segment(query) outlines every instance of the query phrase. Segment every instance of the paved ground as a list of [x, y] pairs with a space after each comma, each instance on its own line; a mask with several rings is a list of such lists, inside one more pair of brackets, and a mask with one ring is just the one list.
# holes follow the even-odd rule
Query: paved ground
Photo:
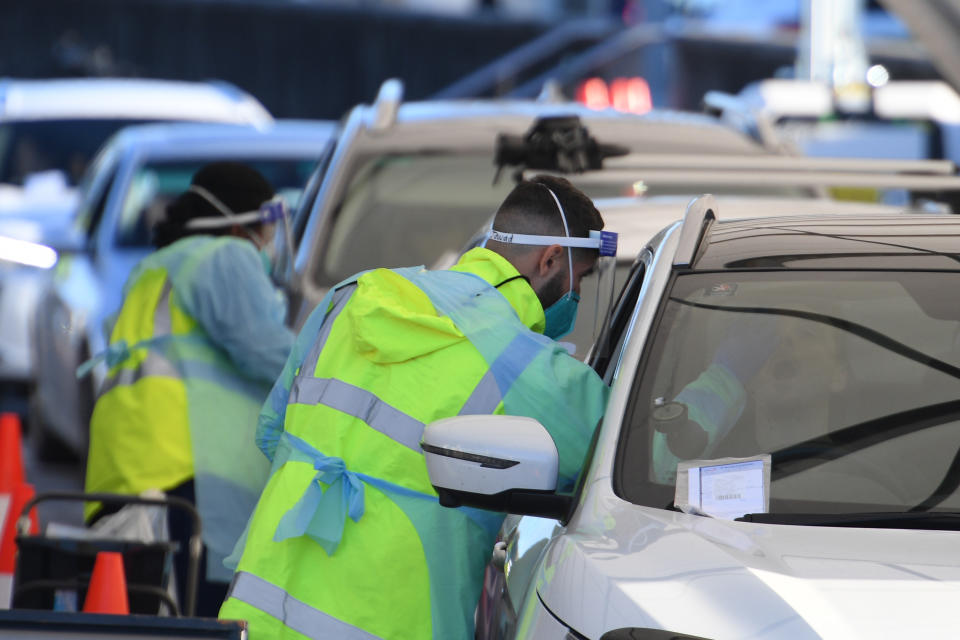
[[[42, 463], [35, 455], [29, 435], [24, 438], [24, 464], [28, 482], [33, 484], [38, 494], [50, 491], [83, 491], [84, 468], [82, 462], [64, 463]], [[83, 503], [79, 502], [50, 501], [42, 503], [38, 506], [38, 516], [42, 524], [53, 522], [82, 526]]]

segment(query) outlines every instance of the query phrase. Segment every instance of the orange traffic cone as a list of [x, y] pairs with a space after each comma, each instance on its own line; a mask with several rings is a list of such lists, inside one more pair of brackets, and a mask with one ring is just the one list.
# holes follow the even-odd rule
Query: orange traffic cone
[[[34, 496], [33, 487], [26, 484], [22, 456], [21, 426], [19, 416], [14, 413], [1, 413], [0, 418], [0, 609], [10, 608], [16, 551], [15, 541], [16, 531], [16, 521], [23, 507]], [[31, 510], [32, 534], [37, 532], [36, 512]]]
[[[33, 485], [26, 483], [20, 483], [9, 496], [9, 508], [8, 516], [0, 533], [0, 609], [6, 609], [12, 607], [12, 589], [16, 563], [16, 551], [17, 521], [24, 507], [36, 495]], [[36, 510], [35, 508], [29, 512], [30, 524], [29, 533], [33, 535], [39, 533]]]
[[25, 482], [25, 476], [22, 455], [21, 428], [19, 416], [15, 413], [7, 412], [0, 414], [0, 493], [9, 493], [17, 486]]
[[129, 609], [122, 554], [118, 552], [98, 552], [83, 608], [83, 612], [94, 613], [117, 614], [129, 614]]

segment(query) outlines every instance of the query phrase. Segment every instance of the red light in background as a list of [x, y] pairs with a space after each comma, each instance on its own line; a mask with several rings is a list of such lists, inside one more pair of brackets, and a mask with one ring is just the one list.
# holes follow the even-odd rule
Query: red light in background
[[586, 80], [581, 83], [577, 92], [577, 99], [591, 109], [604, 109], [610, 106], [609, 90], [605, 81], [601, 78], [594, 77]]
[[618, 78], [613, 81], [610, 87], [610, 100], [614, 109], [634, 113], [645, 113], [651, 110], [652, 106], [651, 94], [648, 83], [642, 78], [638, 77]]
[[646, 113], [652, 109], [652, 98], [648, 83], [642, 77], [620, 78], [614, 79], [609, 87], [603, 79], [598, 77], [593, 77], [582, 82], [579, 86], [577, 92], [577, 99], [591, 109], [603, 109], [611, 107], [620, 111], [635, 113]]

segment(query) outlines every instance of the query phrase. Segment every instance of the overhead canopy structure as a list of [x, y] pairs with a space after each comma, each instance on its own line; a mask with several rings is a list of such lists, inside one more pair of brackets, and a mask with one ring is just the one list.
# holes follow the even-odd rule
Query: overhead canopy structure
[[896, 14], [906, 25], [914, 37], [929, 53], [932, 63], [942, 76], [955, 90], [960, 91], [960, 0], [880, 0], [881, 4], [889, 11]]

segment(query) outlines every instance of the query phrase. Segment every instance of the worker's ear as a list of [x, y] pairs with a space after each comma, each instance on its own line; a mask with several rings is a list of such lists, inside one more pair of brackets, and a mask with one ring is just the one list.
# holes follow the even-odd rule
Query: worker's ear
[[548, 245], [541, 253], [537, 263], [537, 275], [543, 278], [552, 275], [560, 261], [561, 256], [563, 253], [563, 248], [559, 245]]

